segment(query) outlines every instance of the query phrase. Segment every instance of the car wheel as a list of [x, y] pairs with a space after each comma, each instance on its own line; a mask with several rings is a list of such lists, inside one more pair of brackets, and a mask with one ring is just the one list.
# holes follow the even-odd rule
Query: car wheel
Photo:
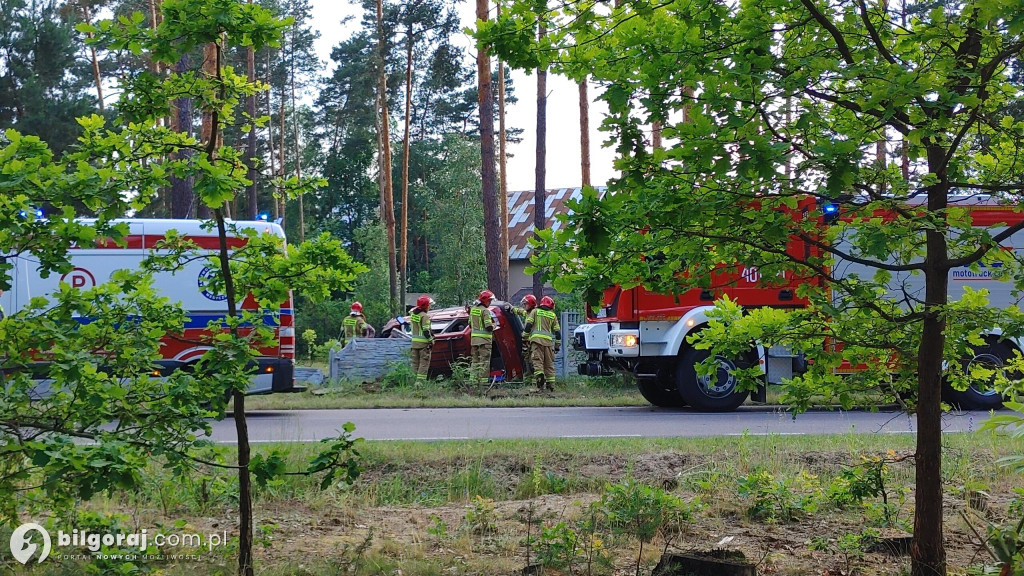
[[737, 391], [738, 381], [733, 372], [738, 368], [737, 363], [721, 355], [714, 356], [718, 365], [715, 373], [709, 376], [697, 375], [696, 366], [710, 357], [709, 351], [690, 348], [681, 357], [676, 372], [676, 381], [679, 394], [685, 402], [696, 410], [708, 412], [720, 412], [733, 411], [745, 401], [748, 395], [747, 391]]

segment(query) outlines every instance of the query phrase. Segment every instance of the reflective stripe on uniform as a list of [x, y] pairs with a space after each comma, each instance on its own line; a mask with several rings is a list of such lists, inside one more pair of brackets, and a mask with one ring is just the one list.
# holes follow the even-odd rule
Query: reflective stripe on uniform
[[425, 315], [417, 314], [413, 313], [410, 317], [411, 331], [411, 338], [412, 342], [419, 342], [426, 343], [430, 341], [430, 337], [426, 336], [422, 324], [422, 319], [426, 317]]
[[471, 336], [490, 339], [492, 338], [492, 334], [484, 329], [483, 314], [483, 308], [479, 307], [473, 307], [470, 311], [470, 316]]
[[530, 339], [542, 339], [550, 341], [554, 339], [553, 328], [557, 318], [554, 312], [542, 309], [537, 309], [536, 314], [537, 318], [536, 322], [535, 331], [530, 335]]
[[357, 318], [354, 316], [348, 316], [343, 319], [344, 333], [346, 339], [354, 338], [356, 336]]

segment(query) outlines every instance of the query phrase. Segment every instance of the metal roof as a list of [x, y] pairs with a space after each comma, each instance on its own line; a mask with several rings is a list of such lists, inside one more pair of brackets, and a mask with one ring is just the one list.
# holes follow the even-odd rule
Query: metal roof
[[[512, 191], [508, 193], [507, 204], [508, 210], [509, 260], [523, 260], [528, 259], [532, 251], [528, 240], [533, 237], [534, 229], [534, 218], [535, 190], [527, 191]], [[579, 200], [582, 196], [581, 187], [574, 188], [559, 188], [546, 190], [545, 199], [545, 214], [546, 228], [556, 230], [563, 224], [555, 218], [556, 214], [568, 214], [572, 212], [566, 204], [570, 199]], [[606, 187], [594, 187], [603, 196]]]

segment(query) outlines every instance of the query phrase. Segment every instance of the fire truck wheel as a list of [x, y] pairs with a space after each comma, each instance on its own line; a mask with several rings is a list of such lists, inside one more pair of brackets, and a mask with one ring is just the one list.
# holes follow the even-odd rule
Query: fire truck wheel
[[[965, 410], [989, 410], [1002, 408], [1003, 399], [993, 382], [976, 382], [963, 391], [956, 390], [948, 383], [944, 385], [943, 398], [946, 402]], [[991, 369], [998, 369], [1006, 365], [1014, 356], [1012, 347], [1004, 342], [996, 342], [992, 341], [975, 349], [973, 357], [964, 359], [961, 366], [969, 372], [973, 366], [980, 366]]]
[[637, 387], [643, 397], [653, 405], [661, 407], [683, 407], [687, 405], [680, 395], [677, 389], [673, 388], [667, 388], [656, 379], [652, 378], [637, 378]]
[[718, 367], [716, 373], [708, 377], [697, 375], [696, 366], [708, 358], [710, 354], [707, 350], [697, 350], [690, 347], [681, 357], [676, 372], [677, 388], [682, 399], [690, 406], [699, 411], [710, 412], [720, 412], [733, 411], [745, 401], [748, 395], [746, 391], [740, 392], [736, 391], [737, 379], [731, 372], [738, 367], [735, 362], [722, 356], [716, 356]]

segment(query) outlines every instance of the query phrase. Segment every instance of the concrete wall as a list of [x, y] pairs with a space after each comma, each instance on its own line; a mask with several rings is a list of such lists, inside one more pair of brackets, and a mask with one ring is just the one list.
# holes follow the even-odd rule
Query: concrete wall
[[409, 351], [411, 340], [403, 338], [355, 338], [343, 348], [332, 350], [329, 357], [329, 378], [332, 382], [345, 381], [358, 383], [375, 381], [387, 374], [391, 365], [397, 363], [409, 364]]

